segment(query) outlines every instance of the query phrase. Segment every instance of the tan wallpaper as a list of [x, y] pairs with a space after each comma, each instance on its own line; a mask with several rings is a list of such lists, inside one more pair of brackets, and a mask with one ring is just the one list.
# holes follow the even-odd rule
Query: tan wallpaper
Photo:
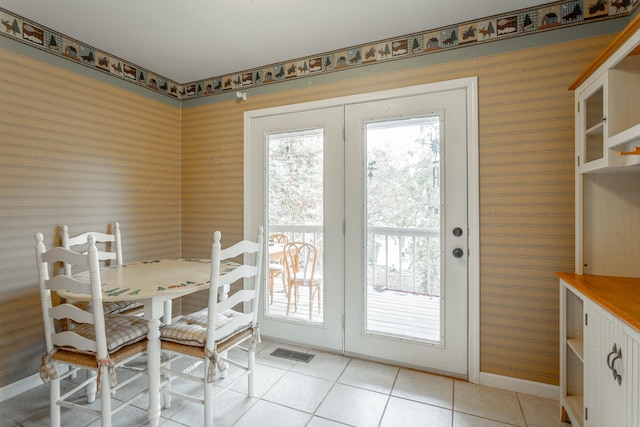
[[37, 372], [39, 360], [44, 349], [42, 323], [34, 255], [34, 233], [43, 232], [48, 247], [60, 240], [53, 240], [58, 226], [66, 223], [73, 234], [90, 230], [107, 231], [107, 223], [120, 221], [125, 261], [155, 257], [174, 257], [180, 255], [181, 197], [180, 111], [178, 107], [144, 97], [0, 48], [0, 358], [0, 388]]
[[[0, 307], [0, 387], [35, 373], [42, 348], [41, 318], [33, 257], [33, 233], [42, 230], [51, 246], [57, 226], [67, 223], [72, 230], [99, 229], [118, 219], [122, 225], [125, 261], [152, 257], [209, 256], [211, 230], [221, 229], [227, 242], [241, 239], [243, 223], [243, 111], [471, 76], [479, 76], [480, 129], [481, 297], [481, 371], [552, 384], [558, 384], [558, 282], [553, 272], [573, 269], [573, 190], [573, 93], [566, 88], [614, 36], [601, 37], [389, 73], [371, 67], [359, 78], [260, 95], [251, 94], [246, 102], [235, 100], [182, 109], [121, 89], [0, 49]], [[185, 311], [194, 303], [185, 301]]]
[[558, 318], [559, 314], [558, 281], [554, 273], [559, 270], [574, 271], [574, 134], [573, 93], [566, 89], [608, 43], [613, 36], [601, 37], [390, 73], [376, 73], [356, 79], [249, 97], [247, 102], [234, 101], [183, 108], [183, 255], [204, 257], [208, 249], [198, 237], [212, 229], [221, 229], [228, 240], [238, 240], [242, 234], [243, 111], [471, 76], [479, 76], [479, 107], [481, 250], [481, 371], [551, 384], [558, 384]]

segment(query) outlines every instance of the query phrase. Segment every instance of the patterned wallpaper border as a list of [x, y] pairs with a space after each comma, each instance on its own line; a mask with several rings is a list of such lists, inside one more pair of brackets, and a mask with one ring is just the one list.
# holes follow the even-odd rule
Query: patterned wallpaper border
[[340, 50], [244, 71], [234, 74], [213, 77], [195, 82], [179, 83], [74, 39], [4, 9], [0, 8], [0, 34], [28, 45], [122, 79], [179, 100], [208, 96], [330, 72], [426, 54], [476, 44], [502, 40], [508, 37], [519, 36], [630, 15], [639, 4], [640, 0], [571, 0], [549, 3], [535, 8], [525, 9], [472, 21]]

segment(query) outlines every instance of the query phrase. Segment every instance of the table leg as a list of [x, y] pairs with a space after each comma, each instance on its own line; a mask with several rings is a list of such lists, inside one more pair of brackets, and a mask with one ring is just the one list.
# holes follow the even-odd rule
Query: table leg
[[146, 320], [148, 320], [149, 331], [148, 335], [147, 358], [149, 385], [149, 401], [148, 416], [150, 427], [157, 427], [158, 425], [161, 412], [160, 397], [160, 366], [161, 362], [160, 335], [160, 319], [164, 313], [164, 305], [161, 297], [145, 301], [144, 315]]

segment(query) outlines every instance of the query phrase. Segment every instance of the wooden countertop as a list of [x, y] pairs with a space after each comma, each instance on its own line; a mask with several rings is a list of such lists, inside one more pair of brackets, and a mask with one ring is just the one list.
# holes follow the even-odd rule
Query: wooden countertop
[[557, 276], [572, 286], [587, 297], [601, 306], [636, 330], [640, 332], [640, 278], [617, 277], [613, 276], [583, 275], [572, 273], [562, 272], [558, 272]]

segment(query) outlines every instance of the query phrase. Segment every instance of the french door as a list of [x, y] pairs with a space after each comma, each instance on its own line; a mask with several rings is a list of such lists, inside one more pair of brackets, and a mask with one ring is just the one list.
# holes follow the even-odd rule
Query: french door
[[[251, 140], [249, 162], [251, 184], [245, 206], [252, 206], [247, 213], [254, 225], [249, 230], [255, 230], [258, 224], [265, 226], [266, 240], [264, 282], [261, 305], [260, 327], [264, 335], [283, 340], [340, 351], [343, 346], [342, 317], [343, 309], [343, 261], [343, 167], [342, 162], [343, 142], [342, 107], [330, 107], [258, 117], [251, 120]], [[320, 306], [308, 304], [308, 289], [298, 289], [299, 295], [285, 289], [286, 277], [282, 257], [277, 254], [283, 250], [271, 237], [276, 234], [284, 234], [290, 242], [304, 242], [313, 244], [317, 248], [316, 278], [321, 277]], [[278, 272], [269, 271], [269, 263], [280, 265]]]
[[[282, 273], [270, 276], [269, 266], [265, 266], [260, 323], [264, 336], [466, 377], [468, 362], [468, 268], [467, 161], [469, 93], [467, 87], [426, 85], [417, 93], [409, 89], [247, 112], [245, 118], [245, 222], [247, 233], [263, 224], [268, 235], [285, 234], [290, 240], [311, 242], [319, 248], [321, 281], [320, 308], [300, 290], [297, 302]], [[270, 262], [277, 262], [278, 244], [266, 242]]]
[[345, 174], [345, 207], [346, 223], [345, 246], [345, 306], [349, 308], [345, 314], [345, 352], [368, 356], [462, 376], [467, 376], [467, 315], [468, 264], [466, 92], [464, 88], [345, 106], [345, 164], [350, 165]]

